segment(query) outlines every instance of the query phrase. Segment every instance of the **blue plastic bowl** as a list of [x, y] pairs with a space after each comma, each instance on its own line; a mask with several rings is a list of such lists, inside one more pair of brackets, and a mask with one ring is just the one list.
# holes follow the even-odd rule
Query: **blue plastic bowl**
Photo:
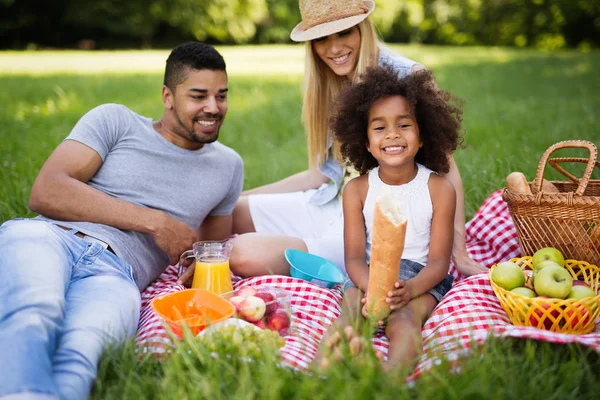
[[337, 284], [344, 282], [345, 276], [338, 266], [325, 258], [302, 251], [291, 249], [286, 249], [284, 253], [286, 259], [290, 265], [291, 276], [326, 288], [330, 288]]

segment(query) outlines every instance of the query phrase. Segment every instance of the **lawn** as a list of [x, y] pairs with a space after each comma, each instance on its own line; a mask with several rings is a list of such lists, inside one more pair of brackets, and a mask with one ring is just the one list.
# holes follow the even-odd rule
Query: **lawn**
[[[192, 341], [182, 344], [167, 362], [144, 357], [140, 363], [131, 345], [104, 358], [94, 397], [100, 399], [137, 398], [368, 398], [592, 398], [598, 394], [600, 367], [597, 355], [583, 348], [514, 341], [491, 341], [461, 364], [460, 373], [450, 373], [446, 363], [437, 367], [411, 387], [383, 376], [375, 366], [336, 367], [324, 378], [282, 369], [269, 360], [254, 364], [210, 360]], [[586, 139], [600, 145], [600, 77], [600, 52], [581, 53], [573, 51], [548, 53], [526, 50], [413, 46], [391, 46], [433, 70], [439, 86], [464, 99], [465, 147], [455, 155], [464, 183], [467, 217], [471, 217], [488, 194], [502, 187], [507, 173], [521, 170], [530, 180], [535, 176], [542, 153], [553, 143], [567, 139]], [[109, 102], [125, 104], [135, 111], [157, 119], [162, 115], [160, 96], [163, 70], [168, 51], [79, 52], [0, 52], [0, 200], [0, 222], [18, 216], [32, 216], [26, 205], [33, 178], [54, 147], [67, 135], [80, 116], [94, 106]], [[219, 47], [228, 63], [230, 92], [229, 112], [219, 140], [238, 151], [245, 161], [245, 189], [268, 183], [304, 169], [307, 163], [304, 135], [300, 118], [302, 88], [303, 48], [298, 46]], [[564, 150], [559, 155], [588, 156], [582, 150]], [[560, 180], [560, 175], [547, 170], [546, 177]], [[582, 164], [571, 168], [576, 175], [582, 173]], [[600, 179], [598, 169], [593, 178]]]

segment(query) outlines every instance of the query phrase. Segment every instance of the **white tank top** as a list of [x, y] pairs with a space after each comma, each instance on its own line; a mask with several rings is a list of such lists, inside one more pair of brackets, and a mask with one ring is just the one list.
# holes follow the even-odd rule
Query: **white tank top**
[[404, 249], [402, 259], [408, 259], [424, 265], [427, 263], [433, 210], [428, 184], [430, 174], [435, 172], [417, 163], [418, 170], [415, 178], [406, 184], [398, 185], [388, 185], [382, 181], [378, 174], [379, 167], [375, 168], [368, 173], [368, 182], [369, 186], [363, 209], [363, 213], [366, 229], [366, 253], [367, 263], [370, 262], [373, 222], [376, 200], [381, 188], [386, 185], [391, 191], [393, 198], [402, 203], [402, 214], [408, 218]]

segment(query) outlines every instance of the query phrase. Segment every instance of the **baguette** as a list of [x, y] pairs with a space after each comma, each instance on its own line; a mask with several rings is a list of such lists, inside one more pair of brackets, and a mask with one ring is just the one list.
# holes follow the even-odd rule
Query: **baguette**
[[512, 172], [507, 176], [506, 181], [506, 188], [511, 192], [515, 193], [528, 194], [532, 194], [531, 190], [526, 178], [523, 173], [519, 172]]
[[366, 308], [370, 316], [378, 321], [388, 316], [391, 310], [386, 300], [388, 292], [394, 289], [395, 282], [399, 279], [400, 264], [405, 242], [407, 219], [401, 212], [401, 204], [393, 199], [389, 187], [378, 198], [375, 205], [372, 236], [371, 257], [369, 271], [369, 277], [366, 301]]
[[542, 192], [549, 193], [560, 193], [559, 189], [552, 183], [545, 179], [543, 179], [542, 184]]

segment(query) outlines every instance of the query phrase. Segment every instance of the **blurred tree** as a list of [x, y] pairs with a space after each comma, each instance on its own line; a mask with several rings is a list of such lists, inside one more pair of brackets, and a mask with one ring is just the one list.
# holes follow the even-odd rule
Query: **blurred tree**
[[600, 44], [600, 2], [596, 0], [429, 0], [423, 0], [424, 19], [421, 23], [422, 41], [426, 43], [495, 45], [520, 47], [527, 46], [550, 50], [558, 49], [567, 45], [577, 46], [584, 42], [589, 46]]
[[58, 0], [50, 0], [41, 2], [34, 0], [0, 0], [0, 46], [5, 47], [35, 47], [35, 43], [39, 42], [40, 33], [44, 32], [45, 40], [56, 45], [61, 45], [60, 38], [60, 32], [62, 28], [62, 15], [66, 10], [66, 5], [64, 1]]
[[256, 33], [256, 25], [267, 16], [266, 0], [162, 0], [159, 12], [169, 24], [176, 26], [185, 31], [191, 32], [198, 40], [214, 39], [223, 43], [245, 43], [250, 41]]
[[103, 31], [111, 35], [131, 37], [141, 39], [143, 47], [150, 47], [153, 38], [161, 22], [160, 5], [168, 0], [129, 0], [124, 2], [120, 0], [96, 0], [88, 2], [84, 6], [79, 0], [67, 0], [66, 12], [63, 21], [67, 24], [85, 31], [90, 29]]
[[[74, 0], [0, 0], [0, 47], [22, 47], [34, 48], [38, 46], [69, 47], [93, 47], [94, 41], [101, 41], [105, 44], [97, 47], [141, 46], [146, 47], [159, 42], [164, 43], [192, 38], [217, 43], [276, 43], [289, 42], [289, 33], [300, 20], [298, 0], [130, 0], [126, 2], [115, 0], [88, 0], [84, 3]], [[490, 45], [530, 47], [552, 50], [567, 46], [585, 49], [600, 46], [600, 0], [376, 0], [377, 7], [372, 17], [385, 41], [462, 45]]]
[[281, 43], [290, 42], [289, 35], [293, 28], [300, 22], [301, 18], [299, 9], [298, 0], [266, 0], [266, 4], [268, 9], [268, 15], [258, 24], [257, 29], [256, 41], [259, 43]]

